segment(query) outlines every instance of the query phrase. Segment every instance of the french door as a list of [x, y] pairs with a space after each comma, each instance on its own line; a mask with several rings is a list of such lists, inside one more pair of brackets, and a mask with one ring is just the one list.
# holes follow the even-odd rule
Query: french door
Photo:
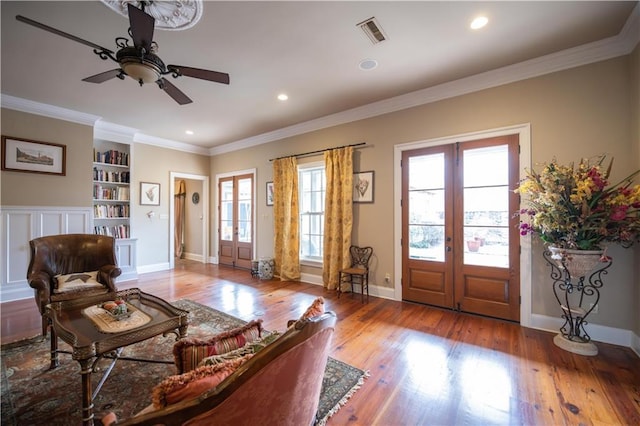
[[219, 196], [219, 221], [218, 225], [219, 245], [219, 264], [250, 269], [253, 255], [253, 206], [254, 180], [252, 174], [236, 176], [226, 177], [219, 180], [218, 192]]
[[520, 319], [519, 243], [518, 220], [515, 214], [519, 207], [518, 195], [513, 192], [518, 183], [518, 135], [510, 135], [461, 143], [404, 151], [402, 160], [402, 298], [406, 300], [516, 321]]

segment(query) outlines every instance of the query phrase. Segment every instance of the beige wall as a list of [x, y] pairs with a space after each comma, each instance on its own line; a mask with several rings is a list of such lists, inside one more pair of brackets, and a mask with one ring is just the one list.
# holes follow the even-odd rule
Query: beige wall
[[[170, 196], [170, 172], [201, 175], [209, 175], [209, 158], [206, 156], [172, 150], [144, 144], [133, 144], [132, 149], [133, 166], [132, 171], [132, 198], [133, 202], [132, 237], [138, 239], [138, 266], [153, 265], [168, 263], [170, 246], [169, 235], [169, 230], [172, 225], [169, 220]], [[140, 206], [139, 190], [140, 182], [161, 183], [160, 200], [160, 206]], [[148, 211], [152, 211], [156, 214], [151, 220], [147, 216]]]
[[[623, 177], [637, 167], [637, 158], [629, 155], [634, 145], [632, 141], [629, 108], [631, 99], [629, 89], [630, 57], [623, 57], [413, 108], [281, 140], [273, 143], [211, 158], [211, 174], [256, 167], [258, 171], [258, 239], [259, 255], [270, 254], [273, 235], [271, 208], [264, 206], [264, 182], [271, 180], [272, 172], [269, 158], [365, 141], [369, 147], [356, 150], [354, 170], [375, 170], [375, 203], [354, 205], [353, 243], [374, 246], [376, 259], [372, 281], [375, 285], [384, 286], [384, 273], [396, 274], [393, 262], [395, 245], [393, 231], [393, 201], [393, 153], [395, 145], [526, 123], [531, 123], [532, 157], [534, 164], [556, 158], [563, 163], [605, 153], [616, 158], [613, 179]], [[606, 287], [615, 287], [615, 291], [604, 290], [599, 313], [593, 322], [614, 327], [632, 328], [634, 312], [638, 310], [633, 301], [635, 278], [631, 251], [613, 250], [617, 259], [607, 279]], [[535, 244], [532, 298], [534, 313], [558, 316], [558, 306], [552, 294], [547, 267], [541, 257], [541, 246]], [[215, 187], [211, 195], [215, 200]]]
[[90, 207], [92, 194], [92, 173], [93, 127], [2, 108], [1, 113], [1, 135], [66, 145], [66, 176], [6, 171], [0, 172], [1, 182], [1, 206], [45, 206]]

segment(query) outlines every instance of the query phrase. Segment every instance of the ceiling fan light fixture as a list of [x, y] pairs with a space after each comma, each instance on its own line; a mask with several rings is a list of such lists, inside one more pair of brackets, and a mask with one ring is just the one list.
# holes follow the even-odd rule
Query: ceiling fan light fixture
[[155, 69], [147, 64], [138, 62], [126, 62], [122, 64], [122, 68], [125, 73], [130, 77], [136, 81], [148, 84], [156, 82], [160, 76], [159, 72]]
[[166, 67], [159, 57], [152, 53], [147, 53], [146, 55], [142, 55], [137, 47], [126, 47], [117, 52], [117, 58], [123, 71], [130, 77], [141, 84], [147, 84], [156, 82]]

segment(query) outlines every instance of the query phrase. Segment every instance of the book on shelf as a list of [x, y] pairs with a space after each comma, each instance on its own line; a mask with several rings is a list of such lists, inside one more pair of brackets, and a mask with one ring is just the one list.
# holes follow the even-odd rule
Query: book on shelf
[[114, 187], [104, 186], [98, 182], [93, 185], [93, 199], [98, 200], [130, 201], [130, 187]]
[[122, 183], [130, 183], [130, 172], [126, 171], [125, 172], [119, 171], [113, 171], [105, 170], [94, 167], [93, 170], [93, 180], [101, 182]]
[[94, 218], [98, 219], [111, 218], [119, 218], [125, 219], [130, 217], [128, 204], [115, 204], [110, 205], [102, 204], [95, 204], [94, 207]]
[[94, 158], [94, 162], [99, 163], [115, 165], [129, 166], [129, 153], [115, 150], [109, 150], [102, 152], [94, 148], [93, 152]]
[[123, 225], [105, 226], [94, 226], [94, 233], [98, 235], [102, 235], [111, 236], [117, 239], [121, 239], [130, 238], [130, 234], [129, 225]]

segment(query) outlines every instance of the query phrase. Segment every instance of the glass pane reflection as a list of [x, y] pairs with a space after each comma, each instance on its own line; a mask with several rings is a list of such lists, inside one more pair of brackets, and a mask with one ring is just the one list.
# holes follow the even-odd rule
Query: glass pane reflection
[[463, 201], [464, 264], [505, 268], [509, 266], [509, 239], [508, 231], [510, 214], [509, 210], [508, 163], [508, 145], [501, 145], [492, 147], [464, 150], [464, 178]]
[[444, 262], [445, 258], [444, 231], [445, 207], [445, 194], [444, 189], [445, 177], [444, 153], [409, 157], [408, 225], [409, 241], [409, 258], [422, 259], [433, 261]]

